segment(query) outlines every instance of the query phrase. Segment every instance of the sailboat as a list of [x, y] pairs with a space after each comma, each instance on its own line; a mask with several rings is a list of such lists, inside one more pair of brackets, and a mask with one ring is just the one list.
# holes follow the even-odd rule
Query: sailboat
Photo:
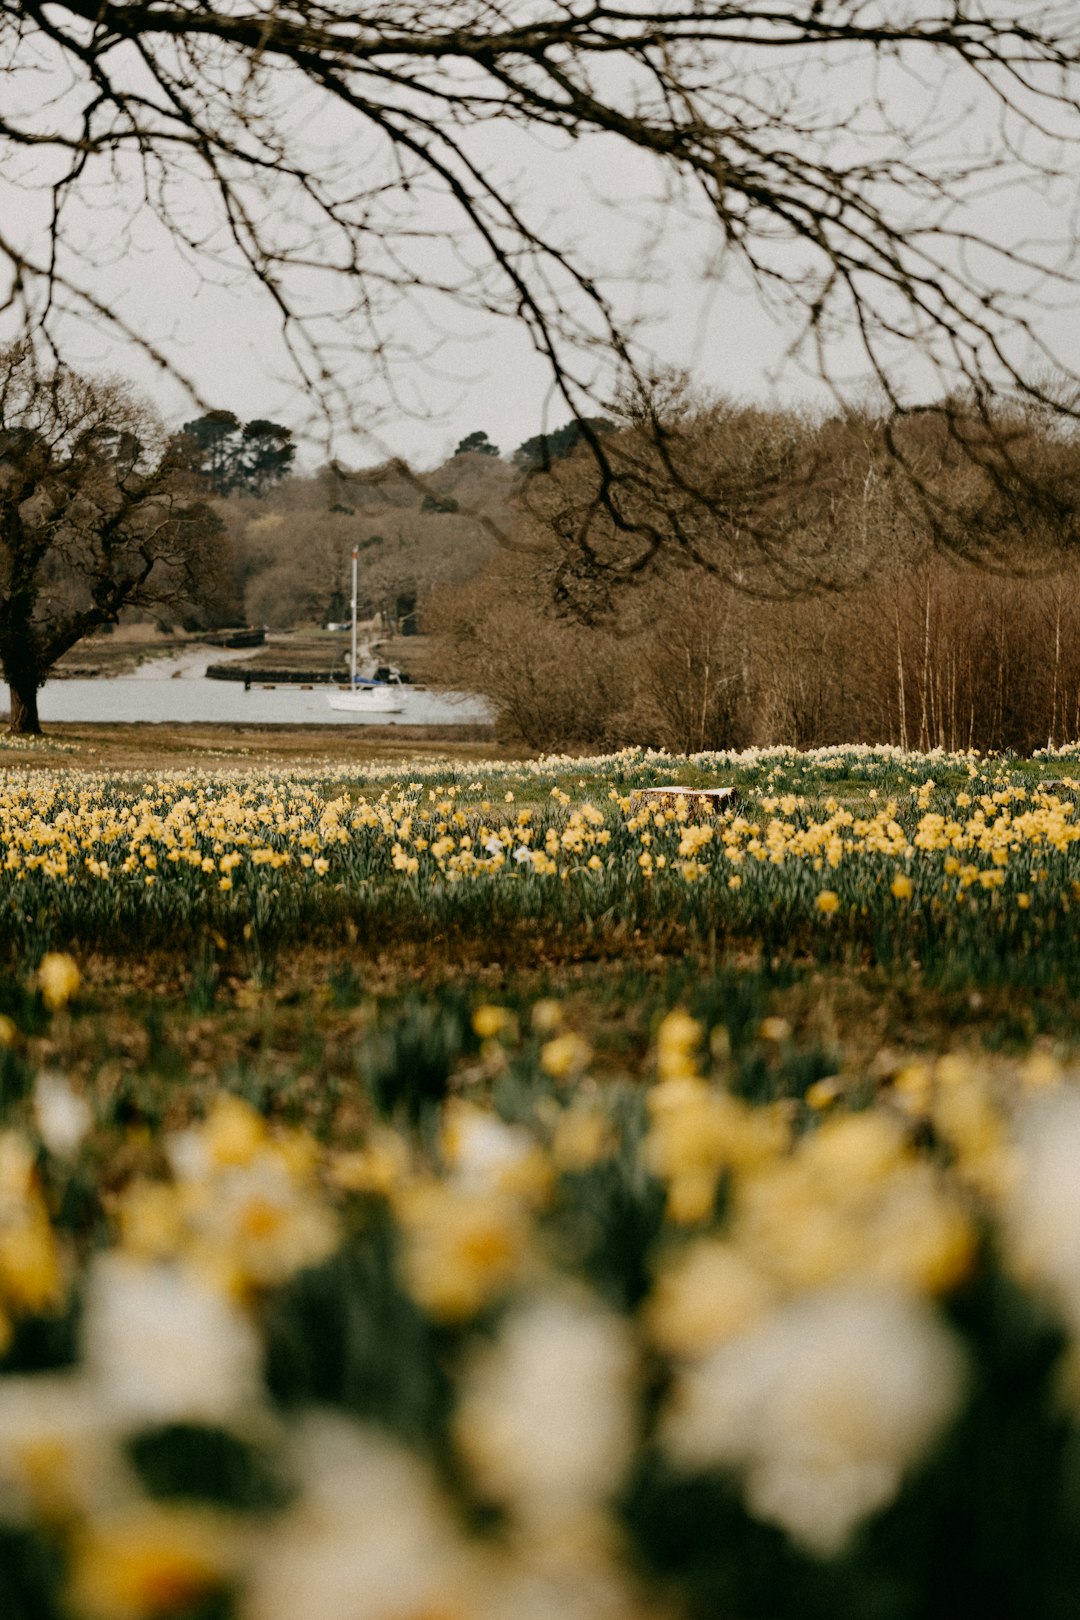
[[327, 698], [332, 709], [363, 714], [401, 713], [405, 708], [405, 697], [399, 677], [393, 672], [387, 679], [367, 679], [357, 674], [357, 604], [358, 548], [354, 546], [352, 553], [351, 647], [350, 658], [350, 679], [348, 688], [334, 688]]

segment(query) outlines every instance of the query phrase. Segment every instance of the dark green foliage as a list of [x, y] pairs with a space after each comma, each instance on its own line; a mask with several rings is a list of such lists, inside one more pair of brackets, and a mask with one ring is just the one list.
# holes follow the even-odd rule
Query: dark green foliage
[[242, 432], [240, 420], [232, 411], [214, 410], [184, 424], [181, 431], [193, 447], [193, 458], [201, 470], [208, 489], [217, 494], [227, 494], [233, 486], [232, 467], [234, 448]]
[[232, 1594], [226, 1591], [218, 1591], [198, 1600], [195, 1605], [172, 1611], [173, 1620], [236, 1620], [236, 1607]]
[[210, 492], [223, 496], [237, 491], [262, 496], [289, 471], [296, 453], [290, 429], [264, 419], [254, 419], [243, 425], [233, 411], [214, 410], [183, 425], [182, 434], [193, 444], [195, 461]]
[[613, 1112], [619, 1133], [619, 1152], [588, 1169], [559, 1177], [547, 1221], [553, 1251], [572, 1269], [580, 1269], [595, 1289], [619, 1309], [632, 1310], [640, 1304], [652, 1285], [653, 1249], [662, 1231], [666, 1194], [665, 1186], [644, 1169], [638, 1151], [645, 1123], [641, 1094], [629, 1090]]
[[690, 1012], [702, 1021], [710, 1032], [719, 1026], [726, 1030], [731, 1051], [736, 1057], [747, 1044], [755, 1039], [760, 1025], [767, 1012], [769, 986], [764, 974], [751, 971], [724, 970], [703, 981], [696, 976], [691, 988]]
[[571, 419], [562, 427], [550, 433], [537, 435], [523, 442], [513, 454], [513, 464], [527, 473], [544, 469], [552, 462], [569, 456], [586, 437], [587, 431], [598, 437], [615, 431], [614, 424], [603, 417]]
[[872, 1550], [895, 1561], [903, 1547], [922, 1606], [917, 1613], [943, 1619], [964, 1609], [1010, 1620], [1058, 1620], [1074, 1614], [1080, 1582], [1080, 1503], [1077, 1429], [1057, 1392], [1065, 1335], [1060, 1323], [1001, 1271], [991, 1256], [982, 1274], [952, 1302], [950, 1316], [971, 1347], [971, 1391], [966, 1411], [939, 1453], [867, 1537]]
[[58, 1548], [42, 1535], [0, 1524], [0, 1615], [5, 1620], [61, 1620], [60, 1596], [64, 1577], [63, 1563]]
[[345, 1008], [354, 1006], [360, 1001], [362, 994], [362, 981], [352, 960], [346, 959], [339, 962], [331, 969], [328, 980], [332, 1001], [336, 1007]]
[[464, 437], [458, 444], [453, 455], [474, 454], [497, 458], [500, 454], [499, 449], [489, 438], [486, 432], [482, 430], [476, 430]]
[[467, 1000], [463, 995], [447, 990], [430, 1001], [409, 997], [395, 1011], [391, 1019], [369, 1039], [362, 1058], [372, 1098], [380, 1112], [388, 1117], [401, 1116], [416, 1125], [445, 1098], [450, 1072], [463, 1051], [474, 1043]]
[[442, 1440], [451, 1403], [451, 1387], [443, 1362], [444, 1345], [441, 1334], [400, 1289], [395, 1270], [396, 1237], [389, 1216], [376, 1202], [367, 1209], [364, 1224], [329, 1262], [299, 1274], [269, 1302], [266, 1315], [266, 1377], [271, 1394], [286, 1409], [313, 1403], [334, 1406], [387, 1428], [413, 1443], [436, 1447]]
[[192, 1011], [198, 1014], [206, 1014], [213, 1007], [217, 994], [220, 976], [217, 948], [213, 940], [205, 936], [197, 942], [192, 953], [192, 963], [188, 991], [188, 1004]]
[[283, 1506], [290, 1492], [268, 1457], [254, 1446], [225, 1430], [193, 1424], [175, 1423], [139, 1433], [128, 1442], [128, 1453], [145, 1490], [155, 1498], [197, 1500], [239, 1512], [264, 1512]]
[[55, 1370], [76, 1365], [78, 1358], [78, 1333], [80, 1314], [79, 1300], [76, 1296], [63, 1310], [53, 1314], [15, 1317], [11, 1341], [6, 1352], [0, 1359], [0, 1375], [32, 1373]]
[[290, 429], [264, 419], [254, 419], [243, 425], [237, 473], [241, 486], [257, 496], [263, 496], [270, 486], [284, 477], [289, 470], [295, 457], [296, 449]]
[[646, 1451], [624, 1497], [621, 1512], [647, 1571], [662, 1583], [677, 1584], [693, 1620], [779, 1620], [785, 1613], [818, 1620], [819, 1609], [809, 1600], [814, 1567], [797, 1554], [784, 1534], [749, 1517], [734, 1482], [718, 1472], [685, 1477], [669, 1468], [658, 1451]]
[[23, 1100], [29, 1094], [33, 1079], [32, 1071], [23, 1054], [10, 1046], [0, 1051], [0, 1119], [4, 1118], [12, 1107]]
[[759, 1042], [754, 1048], [742, 1050], [736, 1062], [731, 1087], [734, 1093], [755, 1104], [764, 1104], [784, 1098], [803, 1098], [810, 1087], [818, 1081], [836, 1073], [840, 1065], [839, 1057], [816, 1044], [803, 1048], [788, 1042], [780, 1044]]

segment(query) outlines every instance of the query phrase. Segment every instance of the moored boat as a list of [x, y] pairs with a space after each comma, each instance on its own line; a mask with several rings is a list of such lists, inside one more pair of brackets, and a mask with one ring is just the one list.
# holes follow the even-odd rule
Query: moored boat
[[357, 590], [358, 548], [354, 546], [352, 554], [351, 640], [349, 686], [333, 689], [328, 697], [329, 706], [335, 710], [360, 714], [402, 713], [406, 707], [400, 672], [390, 668], [377, 668], [372, 676], [363, 676], [358, 672], [357, 657]]
[[351, 688], [334, 688], [328, 696], [329, 706], [336, 710], [358, 713], [399, 713], [405, 710], [405, 696], [399, 681], [359, 683]]

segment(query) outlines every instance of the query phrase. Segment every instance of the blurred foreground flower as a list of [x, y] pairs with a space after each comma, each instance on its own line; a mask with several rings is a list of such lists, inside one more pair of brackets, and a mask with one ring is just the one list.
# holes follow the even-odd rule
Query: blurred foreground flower
[[495, 1343], [478, 1353], [465, 1377], [456, 1422], [457, 1440], [484, 1493], [509, 1507], [522, 1524], [547, 1527], [574, 1520], [613, 1496], [630, 1458], [634, 1428], [632, 1401], [634, 1360], [629, 1331], [623, 1319], [585, 1298], [548, 1296], [534, 1301], [509, 1316]]
[[[270, 1133], [263, 1118], [242, 1099], [228, 1094], [217, 1099], [203, 1124], [169, 1137], [165, 1147], [176, 1178], [176, 1207], [171, 1225], [178, 1252], [225, 1290], [239, 1296], [279, 1284], [298, 1271], [328, 1258], [339, 1242], [339, 1226], [333, 1211], [319, 1196], [312, 1177], [318, 1150], [311, 1137], [300, 1131]], [[163, 1202], [157, 1199], [158, 1231], [163, 1234], [169, 1226]], [[150, 1232], [144, 1221], [140, 1248], [147, 1253]], [[143, 1196], [142, 1213], [155, 1214], [155, 1206]], [[128, 1221], [134, 1236], [139, 1222]]]
[[37, 1174], [31, 1144], [18, 1132], [0, 1132], [0, 1355], [6, 1351], [13, 1331], [12, 1317], [46, 1313], [59, 1309], [66, 1291], [65, 1270], [60, 1246], [52, 1226]]
[[1005, 1236], [1014, 1271], [1024, 1281], [1048, 1291], [1074, 1334], [1080, 1334], [1080, 1097], [1070, 1089], [1043, 1095], [1028, 1107], [1019, 1129], [1020, 1161], [1014, 1184], [1005, 1206]]
[[67, 1371], [0, 1378], [0, 1516], [5, 1522], [30, 1523], [35, 1516], [54, 1526], [91, 1512], [109, 1510], [130, 1492], [132, 1482], [116, 1448], [110, 1413], [103, 1405], [99, 1391], [82, 1372]]
[[73, 1157], [92, 1123], [92, 1112], [85, 1098], [76, 1092], [66, 1077], [54, 1071], [42, 1071], [35, 1082], [33, 1097], [35, 1122], [41, 1138], [49, 1152], [60, 1157]]
[[65, 953], [48, 952], [42, 959], [38, 967], [37, 980], [46, 1006], [51, 1010], [56, 1010], [63, 1006], [77, 993], [81, 983], [80, 970], [72, 957]]
[[256, 1329], [244, 1312], [208, 1281], [175, 1264], [146, 1264], [116, 1253], [97, 1257], [89, 1271], [82, 1332], [85, 1365], [103, 1400], [118, 1417], [132, 1422], [161, 1423], [180, 1420], [222, 1422], [257, 1405], [260, 1397], [262, 1348]]
[[542, 1046], [540, 1056], [541, 1069], [554, 1079], [562, 1081], [577, 1078], [585, 1071], [592, 1057], [592, 1050], [588, 1042], [571, 1030], [553, 1037]]
[[486, 1040], [504, 1036], [512, 1040], [517, 1034], [517, 1019], [510, 1009], [492, 1004], [483, 1004], [475, 1009], [472, 1018], [472, 1026], [475, 1034], [480, 1038]]
[[475, 1191], [491, 1190], [517, 1194], [529, 1201], [542, 1199], [549, 1187], [551, 1178], [550, 1166], [531, 1133], [526, 1127], [507, 1124], [490, 1111], [454, 1097], [445, 1107], [440, 1142], [444, 1161], [456, 1183]]
[[526, 1259], [529, 1231], [520, 1202], [502, 1193], [431, 1182], [417, 1182], [397, 1194], [396, 1209], [405, 1239], [400, 1261], [404, 1283], [415, 1300], [432, 1315], [446, 1321], [465, 1321], [498, 1296], [516, 1276]]
[[403, 1620], [407, 1616], [470, 1620], [477, 1611], [472, 1554], [423, 1464], [392, 1441], [343, 1417], [327, 1413], [308, 1416], [297, 1426], [292, 1447], [293, 1469], [301, 1490], [300, 1500], [262, 1537], [240, 1613], [243, 1620]]
[[654, 1343], [671, 1356], [697, 1357], [756, 1325], [776, 1303], [776, 1284], [754, 1264], [753, 1259], [723, 1239], [703, 1238], [678, 1250], [673, 1260], [662, 1268], [647, 1307], [645, 1321]]
[[660, 1024], [657, 1034], [657, 1073], [661, 1081], [695, 1076], [698, 1071], [698, 1059], [703, 1033], [701, 1024], [682, 1009], [676, 1009], [668, 1014]]
[[957, 1410], [964, 1386], [964, 1360], [958, 1343], [929, 1305], [902, 1293], [857, 1286], [827, 1290], [797, 1299], [680, 1376], [664, 1435], [673, 1460], [690, 1469], [729, 1468], [741, 1477], [749, 1509], [760, 1519], [777, 1525], [814, 1554], [825, 1557], [839, 1554], [858, 1524], [893, 1501], [906, 1473], [918, 1462]]
[[234, 1543], [225, 1521], [205, 1510], [144, 1505], [130, 1508], [112, 1518], [94, 1523], [77, 1538], [69, 1598], [73, 1612], [86, 1620], [144, 1620], [193, 1613], [230, 1584], [236, 1560]]

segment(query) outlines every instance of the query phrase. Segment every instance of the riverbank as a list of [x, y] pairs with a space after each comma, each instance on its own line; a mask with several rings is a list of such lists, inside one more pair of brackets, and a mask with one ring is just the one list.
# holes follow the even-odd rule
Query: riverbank
[[[224, 649], [194, 635], [162, 632], [151, 626], [121, 626], [112, 634], [87, 637], [57, 662], [49, 678], [54, 680], [95, 679], [136, 676], [149, 679], [202, 677], [210, 665], [242, 663], [244, 674], [229, 672], [229, 677], [257, 681], [310, 681], [316, 684], [346, 675], [350, 642], [350, 633], [312, 628], [270, 632], [263, 646], [252, 649]], [[392, 636], [379, 640], [379, 659], [397, 666], [414, 685], [437, 687], [441, 684], [433, 638]]]
[[98, 632], [82, 639], [58, 660], [50, 672], [50, 678], [63, 680], [125, 677], [162, 668], [166, 662], [185, 661], [204, 653], [206, 664], [220, 652], [185, 632], [164, 632], [151, 625], [120, 625], [108, 633]]
[[395, 726], [324, 727], [314, 735], [310, 726], [93, 722], [48, 724], [42, 738], [18, 738], [0, 734], [0, 769], [73, 769], [91, 772], [127, 770], [155, 771], [264, 766], [302, 767], [323, 762], [368, 764], [437, 756], [449, 760], [493, 760], [512, 757], [494, 742], [489, 727], [438, 725], [409, 727], [407, 731]]

